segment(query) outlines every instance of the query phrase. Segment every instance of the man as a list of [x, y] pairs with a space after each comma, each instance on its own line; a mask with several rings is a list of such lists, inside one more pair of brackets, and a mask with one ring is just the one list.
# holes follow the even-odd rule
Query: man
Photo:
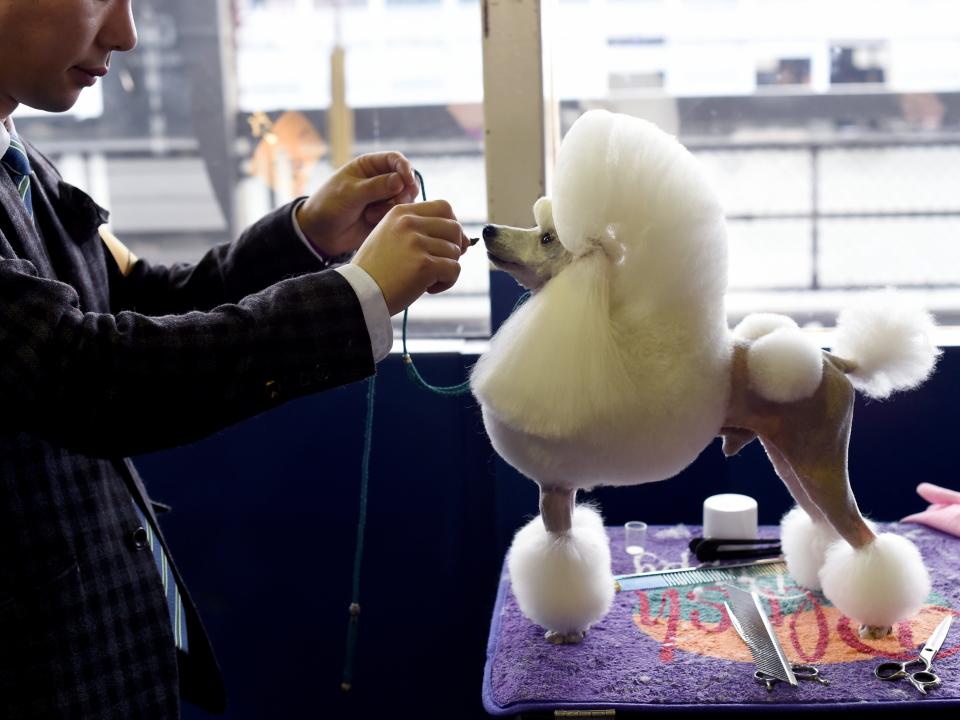
[[[311, 197], [268, 215], [233, 244], [212, 249], [196, 266], [155, 267], [136, 259], [114, 239], [105, 245], [98, 232], [106, 214], [81, 192], [61, 181], [53, 165], [17, 135], [10, 115], [20, 103], [50, 111], [64, 111], [109, 68], [112, 53], [132, 50], [137, 41], [130, 0], [0, 0], [0, 375], [0, 718], [175, 718], [181, 696], [213, 711], [223, 711], [225, 691], [205, 633], [158, 530], [153, 508], [127, 456], [189, 442], [290, 399], [368, 376], [393, 343], [389, 319], [426, 291], [439, 292], [454, 285], [468, 240], [446, 202], [410, 204], [418, 191], [408, 161], [397, 152], [362, 156], [341, 169]], [[329, 259], [357, 251], [349, 264], [329, 270]]]

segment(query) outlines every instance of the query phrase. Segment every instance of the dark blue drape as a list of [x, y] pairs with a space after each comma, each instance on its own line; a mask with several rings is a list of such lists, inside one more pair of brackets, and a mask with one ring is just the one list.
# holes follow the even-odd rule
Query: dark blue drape
[[[487, 630], [503, 554], [513, 533], [537, 507], [535, 486], [494, 458], [473, 399], [429, 396], [406, 380], [399, 356], [380, 365], [355, 692], [344, 698], [340, 688], [357, 516], [366, 384], [362, 383], [297, 401], [193, 445], [136, 459], [153, 496], [175, 507], [161, 522], [211, 634], [228, 686], [229, 718], [401, 716], [483, 718], [480, 691]], [[948, 349], [935, 376], [920, 390], [880, 403], [858, 399], [850, 456], [852, 483], [862, 509], [877, 520], [893, 520], [926, 506], [913, 489], [921, 480], [960, 488], [953, 466], [960, 350]], [[732, 460], [725, 460], [715, 442], [678, 478], [645, 486], [594, 491], [610, 525], [637, 518], [652, 523], [699, 523], [703, 498], [719, 492], [742, 492], [758, 499], [761, 523], [775, 523], [791, 503], [756, 442]], [[435, 384], [460, 382], [473, 359], [454, 355], [419, 356], [420, 370]], [[185, 708], [185, 718], [207, 717], [193, 708]]]

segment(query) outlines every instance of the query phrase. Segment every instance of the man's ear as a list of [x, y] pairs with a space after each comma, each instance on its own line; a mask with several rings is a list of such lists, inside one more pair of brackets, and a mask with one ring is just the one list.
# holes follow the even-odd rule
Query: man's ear
[[538, 199], [533, 206], [533, 211], [536, 224], [539, 228], [553, 230], [554, 228], [552, 209], [552, 200], [545, 196]]

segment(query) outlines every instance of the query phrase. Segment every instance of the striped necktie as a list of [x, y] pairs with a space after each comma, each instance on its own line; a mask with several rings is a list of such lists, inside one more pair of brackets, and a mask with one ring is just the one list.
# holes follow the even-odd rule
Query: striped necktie
[[176, 647], [184, 652], [188, 652], [188, 641], [186, 627], [186, 622], [182, 600], [166, 554], [150, 523], [141, 510], [134, 501], [135, 508], [146, 534], [147, 542], [153, 554], [166, 598]]
[[10, 135], [10, 145], [0, 162], [5, 168], [17, 188], [19, 194], [25, 205], [29, 215], [33, 220], [33, 211], [29, 161], [26, 149], [17, 135]]

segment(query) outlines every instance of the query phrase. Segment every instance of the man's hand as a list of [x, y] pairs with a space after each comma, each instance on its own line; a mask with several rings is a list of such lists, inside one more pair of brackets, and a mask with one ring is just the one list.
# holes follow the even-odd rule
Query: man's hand
[[425, 292], [439, 293], [453, 286], [460, 273], [459, 257], [469, 248], [469, 241], [448, 203], [442, 200], [401, 205], [390, 208], [351, 261], [366, 271], [379, 285], [391, 315], [401, 312]]
[[359, 156], [339, 169], [310, 197], [297, 210], [297, 220], [303, 232], [320, 252], [330, 257], [357, 250], [373, 229], [393, 206], [415, 201], [419, 190], [410, 162], [399, 152], [381, 152]]

